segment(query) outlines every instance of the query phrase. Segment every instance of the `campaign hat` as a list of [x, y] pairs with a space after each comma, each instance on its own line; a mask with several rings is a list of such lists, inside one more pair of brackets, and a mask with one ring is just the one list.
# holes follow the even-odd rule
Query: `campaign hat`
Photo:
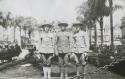
[[61, 27], [68, 27], [68, 23], [59, 23], [58, 26]]

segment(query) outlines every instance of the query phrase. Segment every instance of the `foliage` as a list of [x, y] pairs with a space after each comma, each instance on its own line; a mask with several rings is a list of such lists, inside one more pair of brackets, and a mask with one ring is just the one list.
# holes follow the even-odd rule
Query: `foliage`
[[18, 16], [20, 17], [15, 17], [15, 23], [18, 27], [22, 28], [21, 27], [24, 23], [24, 17], [22, 16]]
[[[122, 8], [122, 6], [118, 5], [116, 5], [112, 6], [112, 9], [111, 6], [111, 4], [113, 4], [112, 0], [87, 0], [86, 2], [82, 3], [82, 4], [79, 8], [78, 14], [79, 13], [80, 14], [77, 18], [80, 22], [87, 25], [89, 29], [90, 28], [94, 27], [94, 23], [95, 25], [97, 21], [100, 25], [101, 37], [101, 46], [103, 43], [103, 18], [106, 16], [108, 16], [112, 14], [113, 12]], [[110, 23], [113, 27], [113, 23], [110, 22]], [[107, 2], [109, 5], [106, 5]], [[112, 27], [111, 30], [112, 32]], [[111, 36], [113, 35], [112, 33]]]
[[0, 26], [1, 24], [3, 28], [7, 29], [7, 28], [11, 23], [12, 18], [11, 17], [11, 12], [9, 12], [6, 14], [2, 12], [0, 12]]
[[109, 16], [110, 10], [109, 6], [108, 6], [104, 3], [106, 3], [106, 0], [88, 0], [88, 1], [83, 3], [80, 7], [79, 11], [77, 12], [81, 13], [79, 14], [84, 16], [84, 20], [85, 20], [95, 21], [93, 22], [98, 21], [99, 18], [105, 16]]
[[37, 25], [37, 20], [35, 18], [31, 17], [26, 17], [24, 21], [24, 24], [23, 29], [27, 31], [28, 31], [29, 38], [30, 36], [31, 38], [31, 34], [34, 30], [34, 29], [38, 28], [36, 27]]
[[125, 26], [125, 17], [122, 17], [121, 21], [121, 25], [124, 26]]

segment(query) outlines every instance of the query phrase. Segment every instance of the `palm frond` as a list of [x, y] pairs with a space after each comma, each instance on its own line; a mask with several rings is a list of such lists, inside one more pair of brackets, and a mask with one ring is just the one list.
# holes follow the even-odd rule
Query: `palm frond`
[[117, 5], [117, 4], [113, 6], [113, 11], [120, 10], [118, 9], [123, 9], [123, 6], [119, 5]]

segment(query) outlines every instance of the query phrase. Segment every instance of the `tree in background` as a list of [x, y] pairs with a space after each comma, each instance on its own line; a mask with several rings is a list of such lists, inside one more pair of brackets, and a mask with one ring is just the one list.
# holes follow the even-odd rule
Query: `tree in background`
[[110, 12], [109, 6], [106, 5], [106, 0], [88, 0], [88, 3], [91, 9], [91, 13], [92, 13], [94, 17], [95, 15], [95, 20], [99, 23], [100, 27], [101, 37], [101, 48], [103, 44], [104, 39], [103, 41], [103, 27], [104, 29], [103, 22], [104, 24], [103, 19], [105, 16], [109, 16]]
[[[8, 14], [1, 12], [0, 11], [0, 16], [1, 22], [0, 23], [5, 30], [6, 31], [8, 31], [8, 26], [12, 25], [11, 24], [11, 19], [12, 21], [11, 16], [11, 12], [6, 13]], [[8, 41], [8, 34], [7, 32], [7, 37], [6, 41]], [[4, 29], [3, 31], [3, 39], [4, 37]]]
[[15, 24], [18, 28], [19, 26], [20, 34], [20, 39], [21, 41], [21, 37], [22, 33], [21, 35], [22, 28], [24, 25], [24, 17], [22, 16], [18, 16], [20, 17], [15, 17]]
[[[100, 26], [101, 38], [101, 48], [103, 44], [103, 26], [104, 28], [103, 24], [104, 22], [103, 23], [103, 19], [105, 16], [109, 16], [110, 14], [110, 23], [113, 28], [113, 22], [112, 19], [113, 21], [112, 17], [113, 19], [112, 15], [113, 11], [117, 10], [118, 9], [122, 7], [119, 5], [112, 6], [112, 4], [110, 0], [108, 1], [110, 1], [110, 5], [106, 5], [106, 4], [108, 0], [89, 0], [87, 1], [81, 5], [79, 10], [80, 14], [81, 15], [85, 16], [82, 18], [89, 21], [85, 21], [89, 23], [90, 22], [94, 22], [96, 25], [96, 22], [98, 22]], [[110, 38], [113, 39], [113, 31], [111, 33], [112, 37]], [[113, 45], [113, 40], [111, 40], [112, 42]], [[113, 29], [112, 27], [111, 30], [113, 30]], [[95, 33], [96, 35], [96, 32]]]
[[125, 44], [125, 16], [121, 18], [121, 25], [122, 37], [121, 42], [122, 40], [122, 44]]
[[13, 30], [14, 40], [13, 42], [16, 42], [16, 30], [17, 26], [16, 25], [15, 18], [13, 16], [11, 24], [13, 26]]
[[111, 41], [111, 50], [113, 53], [114, 47], [114, 37], [113, 24], [113, 11], [124, 8], [120, 5], [114, 5], [113, 7], [113, 0], [108, 0], [110, 9], [110, 29]]
[[29, 33], [27, 33], [29, 38], [31, 39], [31, 35], [33, 31], [37, 28], [37, 20], [35, 18], [31, 17], [26, 17], [25, 20], [25, 24], [24, 29]]

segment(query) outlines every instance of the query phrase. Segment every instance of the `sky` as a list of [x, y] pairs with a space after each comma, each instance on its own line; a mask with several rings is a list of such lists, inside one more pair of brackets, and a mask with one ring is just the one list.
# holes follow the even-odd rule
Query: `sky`
[[4, 0], [0, 2], [0, 10], [2, 10], [6, 12], [6, 11], [10, 11], [13, 13], [11, 14], [17, 15], [28, 16], [32, 16], [36, 18], [40, 21], [46, 20], [47, 21], [55, 21], [57, 20], [62, 21], [66, 21], [70, 22], [74, 20], [75, 20], [76, 16], [77, 16], [77, 12], [76, 11], [79, 6], [83, 1], [84, 0]]
[[[53, 21], [58, 21], [69, 22], [73, 22], [75, 21], [78, 14], [77, 13], [78, 8], [82, 3], [83, 1], [87, 1], [85, 0], [1, 0], [0, 3], [0, 10], [4, 11], [5, 12], [10, 11], [15, 17], [15, 15], [17, 16], [21, 15], [22, 16], [31, 16], [36, 18], [39, 22], [44, 21], [50, 22]], [[118, 24], [120, 24], [120, 20], [122, 16], [123, 17], [125, 13], [123, 10], [119, 10], [114, 13], [114, 21], [115, 25]], [[123, 0], [113, 0], [115, 5], [116, 4], [125, 5], [125, 1]], [[109, 18], [106, 17], [104, 20], [105, 24], [108, 25], [109, 25]], [[121, 2], [122, 1], [124, 2]]]

